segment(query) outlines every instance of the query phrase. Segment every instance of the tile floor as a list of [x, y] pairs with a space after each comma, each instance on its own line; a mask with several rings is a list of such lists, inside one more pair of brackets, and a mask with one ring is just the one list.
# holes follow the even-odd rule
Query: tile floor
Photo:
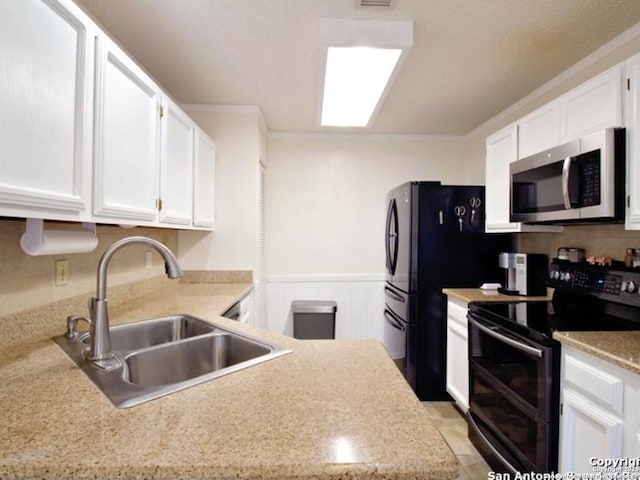
[[458, 480], [486, 480], [491, 469], [468, 439], [467, 430], [467, 422], [459, 411], [455, 408], [451, 402], [422, 402], [431, 418], [443, 437], [455, 454], [459, 462], [459, 475]]

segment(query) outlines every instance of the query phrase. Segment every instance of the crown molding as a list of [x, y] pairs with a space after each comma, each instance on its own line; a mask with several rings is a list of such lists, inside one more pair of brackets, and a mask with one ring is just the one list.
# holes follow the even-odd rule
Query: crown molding
[[391, 140], [414, 141], [447, 142], [464, 142], [467, 136], [445, 135], [428, 135], [406, 134], [387, 134], [365, 133], [339, 133], [333, 132], [329, 133], [323, 132], [268, 132], [269, 139], [296, 139], [319, 140]]

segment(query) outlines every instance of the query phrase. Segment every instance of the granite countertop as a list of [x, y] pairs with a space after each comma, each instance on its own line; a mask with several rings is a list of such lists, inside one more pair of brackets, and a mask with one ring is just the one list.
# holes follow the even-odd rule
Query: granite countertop
[[451, 297], [467, 302], [498, 302], [521, 301], [547, 301], [551, 300], [551, 296], [517, 296], [507, 295], [500, 293], [496, 290], [485, 290], [478, 288], [443, 288], [443, 293]]
[[452, 479], [458, 476], [457, 460], [379, 342], [364, 340], [296, 340], [217, 316], [252, 287], [246, 284], [182, 284], [147, 294], [111, 307], [112, 324], [176, 313], [189, 313], [290, 347], [293, 353], [129, 409], [116, 409], [73, 362], [53, 342], [50, 337], [63, 332], [65, 315], [76, 312], [43, 309], [42, 315], [31, 313], [0, 319], [0, 409], [3, 415], [0, 430], [0, 478], [208, 478], [335, 479], [339, 478], [432, 479]]
[[623, 332], [554, 332], [553, 338], [564, 344], [585, 352], [617, 365], [636, 374], [640, 374], [640, 331], [625, 331]]

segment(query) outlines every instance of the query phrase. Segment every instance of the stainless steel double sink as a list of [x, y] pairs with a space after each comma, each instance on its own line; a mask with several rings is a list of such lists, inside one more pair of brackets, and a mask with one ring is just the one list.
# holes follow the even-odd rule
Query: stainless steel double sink
[[53, 339], [112, 402], [117, 408], [127, 408], [287, 354], [292, 350], [188, 315], [180, 314], [110, 327], [111, 349], [120, 361], [121, 367], [108, 370], [97, 367], [84, 357], [89, 344], [89, 333], [83, 334], [71, 340], [62, 334]]

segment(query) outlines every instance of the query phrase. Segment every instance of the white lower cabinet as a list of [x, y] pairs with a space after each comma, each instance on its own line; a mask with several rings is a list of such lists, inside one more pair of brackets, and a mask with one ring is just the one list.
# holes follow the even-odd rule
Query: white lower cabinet
[[467, 315], [468, 303], [458, 299], [449, 297], [447, 304], [447, 349], [446, 386], [447, 392], [451, 395], [462, 412], [466, 412], [469, 407], [469, 382], [468, 359], [468, 344]]
[[638, 456], [638, 443], [640, 428], [638, 413], [640, 397], [640, 380], [639, 376], [618, 366], [567, 346], [563, 344], [562, 349], [561, 403], [559, 461], [559, 472], [597, 473], [597, 459], [615, 459], [627, 457], [634, 458]]

